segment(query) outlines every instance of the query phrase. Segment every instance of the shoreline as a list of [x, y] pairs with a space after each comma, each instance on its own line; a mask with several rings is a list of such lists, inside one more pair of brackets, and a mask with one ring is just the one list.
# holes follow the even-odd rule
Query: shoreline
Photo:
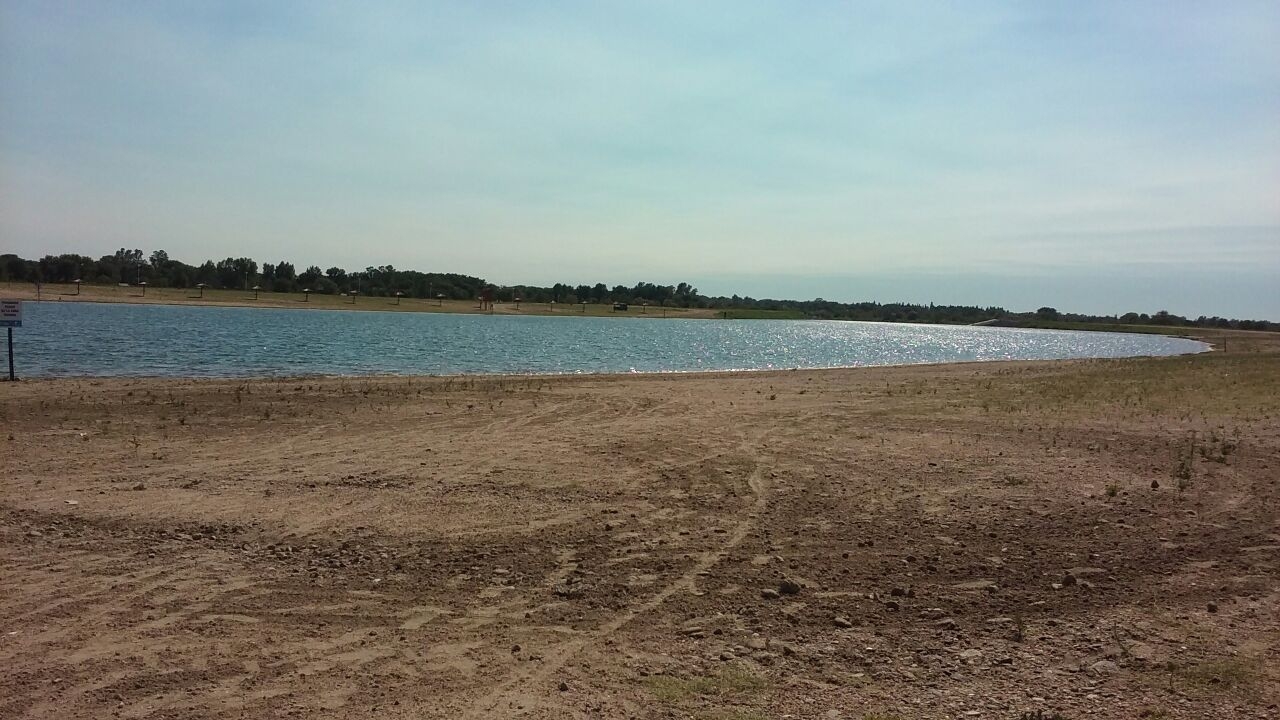
[[[151, 301], [140, 299], [136, 301], [86, 298], [75, 299], [67, 300], [23, 300], [23, 302], [61, 304], [130, 305], [164, 307], [231, 308], [261, 310], [294, 310], [307, 311], [397, 313], [439, 315], [520, 317], [620, 318], [635, 319], [719, 319], [711, 316], [696, 316], [658, 317], [657, 313], [621, 314], [587, 314], [569, 311], [559, 313], [514, 311], [504, 308], [503, 312], [491, 311], [467, 311], [452, 309], [414, 309], [407, 306], [372, 307], [364, 306], [350, 307], [345, 303], [336, 307], [298, 301], [298, 306], [262, 303], [257, 304], [240, 301], [221, 301], [211, 300], [188, 302]], [[696, 309], [679, 308], [680, 311], [691, 311]], [[471, 301], [450, 301], [456, 303], [468, 303]], [[395, 307], [405, 307], [397, 311]], [[678, 309], [668, 308], [672, 312]]]
[[0, 292], [5, 298], [42, 303], [78, 303], [200, 307], [231, 307], [252, 309], [323, 310], [350, 312], [377, 312], [534, 317], [598, 317], [666, 319], [716, 319], [721, 311], [713, 309], [632, 305], [627, 311], [614, 312], [611, 304], [588, 304], [584, 313], [581, 303], [553, 306], [543, 303], [496, 303], [493, 310], [480, 310], [476, 300], [434, 299], [405, 297], [398, 303], [392, 298], [380, 296], [357, 296], [357, 302], [349, 302], [350, 295], [339, 295], [261, 292], [258, 299], [249, 298], [253, 290], [204, 289], [202, 297], [188, 295], [191, 289], [171, 288], [150, 288], [147, 296], [138, 295], [136, 287], [84, 285], [79, 293], [65, 291], [71, 286], [47, 286], [37, 301], [35, 290], [29, 287], [7, 289]]
[[[608, 304], [587, 304], [588, 312], [575, 311], [581, 304], [563, 305], [559, 313], [544, 304], [525, 303], [518, 309], [511, 303], [497, 303], [495, 310], [480, 310], [473, 300], [446, 300], [439, 306], [434, 299], [405, 298], [400, 305], [385, 297], [363, 297], [364, 304], [348, 303], [342, 295], [312, 295], [313, 302], [303, 301], [301, 293], [262, 293], [262, 300], [249, 300], [243, 297], [252, 291], [224, 290], [206, 290], [212, 297], [200, 298], [186, 296], [187, 289], [153, 288], [152, 293], [185, 293], [181, 296], [142, 297], [132, 294], [136, 287], [84, 286], [82, 294], [60, 292], [55, 299], [35, 300], [35, 292], [30, 289], [15, 290], [11, 288], [0, 295], [10, 298], [42, 303], [74, 302], [107, 305], [115, 304], [225, 308], [407, 313], [516, 317], [575, 317], [657, 319], [719, 319], [723, 309], [649, 306], [645, 311], [636, 305], [621, 313], [612, 311]], [[1004, 329], [1104, 333], [1131, 335], [1160, 335], [1200, 341], [1218, 349], [1218, 343], [1224, 336], [1280, 336], [1280, 332], [1173, 326], [1137, 326], [1131, 330], [1103, 327], [1043, 328], [1012, 325], [988, 325]], [[981, 327], [974, 324], [923, 323], [851, 320], [832, 320], [832, 322], [859, 322], [875, 324], [957, 327]], [[824, 321], [814, 318], [727, 318], [731, 320], [772, 319], [796, 321]], [[238, 297], [220, 300], [217, 295]]]
[[797, 373], [812, 373], [817, 374], [866, 371], [882, 369], [908, 370], [914, 368], [1063, 365], [1118, 361], [1154, 360], [1195, 357], [1220, 352], [1209, 343], [1203, 343], [1209, 347], [1200, 351], [1167, 355], [1139, 355], [1116, 357], [966, 360], [868, 365], [782, 368], [704, 370], [678, 370], [591, 372], [506, 373], [398, 374], [389, 373], [350, 375], [331, 374], [231, 375], [63, 375], [19, 377], [18, 382], [33, 382], [71, 380], [80, 381], [137, 381], [214, 382], [337, 381], [369, 380], [378, 381], [411, 380], [503, 380], [578, 379], [590, 380], [636, 378], [678, 379], [682, 378], [727, 379], [744, 376], [785, 376]]

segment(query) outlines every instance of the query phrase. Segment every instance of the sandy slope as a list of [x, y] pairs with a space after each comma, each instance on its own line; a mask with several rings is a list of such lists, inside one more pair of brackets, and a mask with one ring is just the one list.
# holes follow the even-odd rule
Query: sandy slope
[[1214, 354], [1190, 358], [673, 377], [313, 380], [232, 382], [59, 380], [0, 385], [0, 666], [0, 717], [97, 718], [813, 717], [1012, 718], [1035, 709], [1078, 717], [1276, 717], [1280, 676], [1280, 354]]

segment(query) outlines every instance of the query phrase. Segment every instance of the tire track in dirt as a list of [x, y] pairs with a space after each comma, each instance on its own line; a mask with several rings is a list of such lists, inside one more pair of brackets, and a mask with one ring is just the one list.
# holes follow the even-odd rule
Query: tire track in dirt
[[[514, 706], [517, 700], [530, 699], [536, 687], [547, 683], [549, 677], [558, 671], [572, 658], [588, 647], [599, 643], [643, 615], [655, 610], [678, 592], [695, 590], [698, 576], [708, 571], [745, 540], [767, 506], [769, 486], [765, 478], [765, 465], [757, 453], [754, 467], [746, 481], [754, 500], [740, 511], [741, 518], [724, 542], [714, 548], [703, 551], [694, 565], [660, 590], [643, 601], [631, 605], [591, 632], [563, 642], [543, 652], [543, 662], [535, 669], [516, 673], [474, 703], [462, 716], [468, 718], [508, 717], [517, 712]], [[751, 439], [739, 448], [744, 451], [756, 443], [758, 439]], [[533, 710], [530, 702], [521, 713]]]

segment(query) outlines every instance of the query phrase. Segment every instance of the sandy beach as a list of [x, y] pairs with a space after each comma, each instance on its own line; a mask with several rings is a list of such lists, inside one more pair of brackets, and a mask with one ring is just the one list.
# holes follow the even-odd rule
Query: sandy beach
[[673, 376], [314, 379], [223, 381], [66, 379], [0, 384], [0, 665], [0, 717], [13, 718], [1013, 718], [1038, 711], [1068, 718], [1280, 718], [1280, 359], [1274, 338], [1240, 333], [1230, 352], [1171, 358]]

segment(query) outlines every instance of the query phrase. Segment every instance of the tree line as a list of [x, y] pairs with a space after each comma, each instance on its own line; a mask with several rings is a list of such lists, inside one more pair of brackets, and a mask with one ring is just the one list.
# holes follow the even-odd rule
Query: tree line
[[0, 255], [0, 281], [118, 284], [189, 288], [202, 284], [206, 287], [288, 293], [306, 290], [323, 294], [355, 293], [386, 297], [398, 293], [415, 298], [475, 299], [490, 286], [498, 302], [565, 303], [621, 303], [724, 310], [747, 310], [782, 316], [844, 320], [964, 324], [993, 320], [1052, 323], [1090, 323], [1186, 326], [1280, 331], [1280, 323], [1201, 316], [1193, 319], [1163, 311], [1106, 316], [1064, 313], [1046, 306], [1033, 313], [1014, 313], [1000, 307], [896, 303], [760, 299], [743, 296], [705, 296], [689, 283], [665, 285], [639, 281], [635, 286], [595, 284], [520, 285], [493, 287], [483, 278], [461, 274], [400, 270], [388, 265], [350, 271], [337, 267], [322, 269], [314, 264], [300, 271], [289, 261], [259, 263], [251, 258], [228, 258], [191, 265], [175, 259], [160, 249], [145, 255], [142, 250], [121, 248], [111, 255], [95, 258], [76, 254], [47, 255], [35, 261], [12, 254]]
[[[191, 288], [201, 285], [214, 288], [290, 293], [305, 290], [322, 294], [354, 293], [376, 296], [392, 296], [397, 293], [416, 298], [476, 299], [490, 284], [483, 278], [461, 274], [401, 270], [389, 265], [350, 271], [340, 267], [323, 268], [313, 265], [301, 270], [289, 261], [259, 263], [251, 258], [229, 258], [192, 265], [170, 257], [166, 251], [156, 250], [147, 255], [142, 250], [121, 248], [111, 255], [95, 258], [77, 254], [46, 255], [38, 260], [25, 259], [13, 254], [0, 255], [0, 281], [112, 284], [146, 285], [154, 287]], [[549, 287], [526, 285], [493, 287], [496, 300], [504, 302], [610, 303], [619, 302], [686, 307], [705, 307], [705, 299], [688, 282], [665, 286], [642, 281], [633, 286], [583, 285], [556, 284]]]
[[474, 298], [486, 284], [483, 279], [454, 273], [427, 273], [397, 270], [390, 265], [349, 272], [341, 267], [322, 268], [312, 265], [300, 270], [289, 261], [259, 263], [247, 257], [207, 260], [196, 266], [171, 258], [166, 251], [156, 250], [145, 256], [142, 250], [121, 248], [113, 254], [97, 258], [75, 254], [48, 255], [38, 260], [24, 259], [12, 254], [0, 255], [0, 280], [13, 281], [69, 283], [79, 280], [86, 283], [139, 285], [144, 282], [153, 287], [191, 288], [202, 285], [212, 288], [250, 290], [256, 287], [268, 292], [299, 292], [305, 289], [319, 294], [357, 293], [376, 295], [391, 295], [398, 291], [407, 296], [458, 299]]

